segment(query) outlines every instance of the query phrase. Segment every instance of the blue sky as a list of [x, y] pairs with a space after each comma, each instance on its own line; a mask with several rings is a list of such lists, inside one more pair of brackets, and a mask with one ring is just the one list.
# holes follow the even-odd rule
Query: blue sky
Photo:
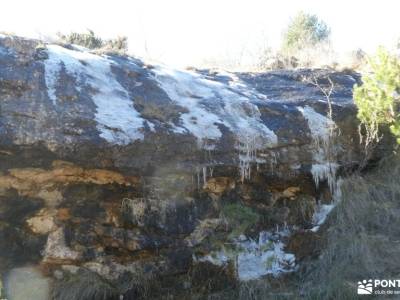
[[327, 1], [307, 0], [276, 0], [272, 1], [260, 0], [122, 0], [105, 1], [99, 0], [41, 0], [35, 1], [23, 0], [2, 0], [2, 16], [0, 20], [0, 30], [8, 31], [27, 36], [52, 36], [57, 32], [80, 31], [90, 28], [104, 37], [111, 37], [119, 34], [129, 36], [131, 53], [141, 56], [147, 56], [166, 63], [181, 65], [195, 64], [206, 59], [215, 59], [245, 55], [250, 56], [265, 44], [277, 48], [281, 41], [282, 32], [290, 19], [300, 10], [316, 14], [328, 23], [332, 30], [332, 43], [337, 51], [348, 51], [361, 48], [371, 52], [379, 45], [393, 46], [400, 35], [400, 1], [393, 0], [367, 1], [346, 0]]

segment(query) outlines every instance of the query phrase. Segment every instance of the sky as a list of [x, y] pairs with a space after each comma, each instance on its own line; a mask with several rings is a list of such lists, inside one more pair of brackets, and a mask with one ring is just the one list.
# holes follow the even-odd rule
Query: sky
[[337, 51], [344, 52], [361, 48], [368, 52], [373, 52], [380, 44], [391, 48], [400, 36], [400, 0], [291, 0], [171, 0], [116, 0], [110, 1], [94, 0], [1, 0], [0, 31], [11, 32], [22, 36], [46, 38], [54, 36], [56, 32], [84, 31], [89, 28], [102, 37], [107, 38], [123, 35], [129, 38], [129, 50], [132, 54], [168, 64], [180, 66], [197, 65], [205, 61], [237, 59], [251, 60], [266, 46], [275, 48], [280, 46], [282, 33], [290, 20], [298, 12], [302, 10], [308, 13], [316, 14], [328, 24], [332, 31], [331, 42]]

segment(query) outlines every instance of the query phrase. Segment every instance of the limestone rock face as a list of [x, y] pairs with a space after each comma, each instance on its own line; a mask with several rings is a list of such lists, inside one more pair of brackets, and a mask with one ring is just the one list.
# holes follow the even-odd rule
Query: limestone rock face
[[[249, 237], [255, 238], [262, 231], [274, 231], [278, 228], [295, 228], [311, 229], [318, 200], [337, 196], [342, 175], [352, 170], [362, 159], [358, 141], [356, 113], [352, 100], [352, 86], [359, 81], [359, 74], [316, 70], [275, 71], [264, 73], [230, 73], [214, 70], [176, 70], [162, 66], [149, 65], [135, 58], [93, 53], [86, 49], [72, 45], [43, 45], [38, 41], [9, 36], [0, 36], [0, 217], [0, 269], [7, 270], [20, 263], [39, 264], [58, 280], [66, 280], [84, 269], [106, 280], [132, 283], [134, 278], [143, 278], [141, 285], [156, 278], [174, 278], [177, 285], [164, 283], [167, 289], [184, 290], [193, 286], [183, 274], [189, 273], [202, 264], [216, 263], [210, 270], [219, 266], [217, 260], [205, 258], [221, 244], [233, 240], [267, 252], [263, 258], [270, 260], [269, 251], [281, 251], [278, 256], [293, 263], [292, 256], [283, 254], [284, 244], [289, 235], [263, 234], [258, 243], [244, 242]], [[328, 87], [328, 75], [335, 84], [332, 98], [333, 120], [327, 118], [328, 104], [320, 90], [308, 82], [316, 79], [322, 88]], [[252, 257], [242, 257], [245, 278], [272, 273], [268, 270], [252, 271]], [[144, 289], [131, 285], [118, 287], [118, 294], [136, 295], [145, 293]], [[237, 275], [230, 266], [224, 276], [227, 281], [237, 280]], [[243, 221], [234, 229], [232, 215]], [[78, 267], [73, 275], [65, 265]]]

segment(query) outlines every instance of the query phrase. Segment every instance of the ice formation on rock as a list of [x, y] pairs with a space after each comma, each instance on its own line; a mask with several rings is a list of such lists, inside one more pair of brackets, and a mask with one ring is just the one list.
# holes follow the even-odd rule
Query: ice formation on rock
[[333, 138], [335, 123], [330, 119], [318, 113], [310, 106], [303, 107], [298, 107], [299, 110], [307, 121], [313, 140], [313, 163], [311, 168], [311, 172], [317, 188], [321, 181], [327, 180], [328, 185], [333, 195], [336, 183], [336, 174], [339, 166], [334, 160], [335, 149], [332, 145], [331, 140]]
[[155, 67], [154, 71], [156, 80], [172, 101], [188, 111], [180, 115], [180, 124], [175, 124], [175, 132], [188, 132], [197, 137], [200, 147], [206, 145], [209, 150], [213, 140], [214, 146], [223, 135], [219, 126], [223, 125], [232, 131], [236, 138], [237, 143], [236, 147], [239, 153], [239, 166], [242, 179], [249, 178], [251, 174], [251, 163], [260, 163], [261, 159], [257, 155], [258, 151], [274, 146], [277, 142], [277, 136], [261, 121], [261, 114], [257, 106], [254, 102], [262, 96], [252, 91], [245, 92], [243, 84], [233, 77], [229, 84], [211, 80], [204, 76], [194, 72], [173, 70], [165, 67]]
[[342, 186], [344, 182], [344, 180], [343, 179], [339, 177], [335, 182], [333, 188], [333, 201], [329, 204], [318, 204], [313, 216], [313, 225], [314, 225], [311, 231], [316, 232], [318, 231], [320, 227], [326, 220], [328, 216], [331, 212], [336, 206], [341, 199], [342, 195]]
[[293, 254], [284, 252], [285, 245], [282, 241], [283, 237], [287, 236], [291, 233], [287, 230], [279, 231], [273, 233], [265, 231], [260, 232], [258, 241], [244, 237], [236, 241], [232, 249], [224, 249], [212, 253], [206, 256], [198, 258], [197, 261], [208, 261], [218, 266], [222, 266], [230, 262], [234, 263], [239, 280], [245, 281], [259, 278], [265, 275], [269, 274], [277, 276], [283, 273], [291, 272], [296, 269], [295, 257]]
[[333, 192], [335, 187], [336, 181], [336, 174], [338, 166], [338, 164], [336, 163], [331, 162], [327, 162], [325, 163], [321, 163], [313, 164], [311, 168], [311, 172], [315, 183], [317, 188], [318, 188], [320, 182], [326, 180], [331, 191]]
[[331, 204], [324, 204], [318, 205], [316, 210], [313, 216], [313, 223], [314, 225], [311, 231], [316, 232], [318, 231], [321, 225], [325, 222], [327, 217], [331, 211], [332, 211], [335, 206], [335, 204], [333, 203]]
[[329, 214], [340, 200], [341, 196], [341, 187], [344, 180], [336, 175], [339, 165], [335, 160], [336, 149], [332, 144], [331, 140], [334, 136], [335, 132], [334, 130], [335, 126], [334, 121], [318, 113], [312, 108], [308, 106], [298, 108], [307, 121], [311, 132], [314, 146], [313, 158], [314, 162], [311, 168], [311, 173], [317, 188], [321, 182], [326, 180], [332, 195], [332, 203], [328, 204], [318, 204], [318, 205], [313, 217], [313, 224], [314, 226], [311, 230], [315, 232], [319, 230], [320, 226], [324, 223]]

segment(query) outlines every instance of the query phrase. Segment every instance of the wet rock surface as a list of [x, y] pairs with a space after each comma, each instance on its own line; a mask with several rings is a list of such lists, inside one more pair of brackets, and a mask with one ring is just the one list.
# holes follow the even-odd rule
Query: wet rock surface
[[[102, 295], [98, 299], [127, 299], [179, 297], [184, 292], [204, 293], [232, 286], [240, 277], [233, 261], [217, 258], [203, 259], [229, 244], [236, 243], [229, 253], [244, 260], [240, 267], [252, 274], [266, 275], [288, 269], [269, 258], [278, 250], [280, 257], [294, 261], [285, 251], [285, 247], [300, 260], [314, 253], [307, 241], [313, 241], [313, 217], [321, 200], [329, 202], [338, 191], [337, 179], [349, 172], [361, 161], [355, 112], [352, 102], [352, 87], [359, 79], [359, 74], [314, 70], [277, 71], [255, 74], [244, 73], [236, 74], [210, 70], [177, 71], [161, 66], [152, 66], [133, 58], [94, 54], [74, 46], [44, 45], [37, 41], [8, 36], [0, 37], [0, 217], [0, 269], [4, 275], [16, 267], [36, 264], [51, 281], [54, 299], [84, 299], [67, 291], [80, 291], [86, 283], [94, 287], [85, 296]], [[335, 84], [332, 96], [333, 120], [327, 118], [328, 104], [319, 89], [307, 82], [307, 78], [316, 77], [321, 86], [327, 85], [328, 75]], [[249, 269], [245, 262], [254, 263], [252, 251], [259, 251], [265, 259], [262, 271]], [[295, 232], [300, 227], [306, 234], [283, 235], [281, 230]], [[335, 123], [335, 134], [330, 134], [330, 123]]]

